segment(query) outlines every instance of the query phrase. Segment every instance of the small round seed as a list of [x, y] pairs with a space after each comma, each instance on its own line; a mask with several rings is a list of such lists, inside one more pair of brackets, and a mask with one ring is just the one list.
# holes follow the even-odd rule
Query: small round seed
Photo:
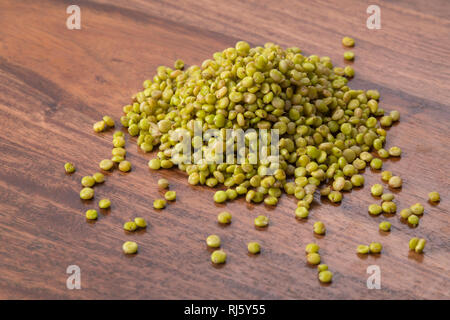
[[429, 200], [432, 202], [439, 202], [440, 200], [440, 194], [438, 192], [434, 191], [428, 194]]
[[114, 165], [114, 163], [113, 161], [108, 159], [106, 159], [102, 160], [99, 164], [99, 167], [103, 170], [107, 171], [111, 169]]
[[66, 173], [70, 173], [68, 174], [75, 172], [75, 170], [76, 170], [74, 165], [72, 163], [68, 162], [64, 164], [64, 166]]
[[395, 196], [391, 193], [386, 193], [382, 195], [381, 198], [384, 201], [390, 201], [394, 200]]
[[314, 223], [313, 228], [314, 233], [321, 235], [325, 234], [326, 233], [326, 229], [324, 223], [320, 221]]
[[393, 176], [391, 171], [383, 171], [381, 174], [381, 178], [382, 180], [388, 182], [386, 181], [390, 181], [388, 180]]
[[398, 147], [391, 147], [389, 150], [389, 155], [392, 156], [396, 157], [400, 157], [402, 152], [400, 148]]
[[104, 116], [103, 117], [103, 121], [106, 125], [106, 126], [110, 127], [114, 127], [115, 125], [115, 123], [112, 117], [106, 115]]
[[415, 247], [415, 252], [419, 253], [423, 252], [424, 249], [426, 244], [426, 240], [424, 239], [419, 239], [419, 240], [416, 246]]
[[101, 121], [94, 123], [93, 128], [94, 131], [98, 133], [98, 132], [102, 132], [105, 128], [105, 123], [104, 121]]
[[408, 219], [408, 217], [412, 215], [412, 211], [408, 208], [401, 210], [400, 215], [403, 219]]
[[131, 241], [127, 241], [123, 244], [122, 248], [124, 253], [127, 254], [135, 254], [138, 250], [138, 244], [135, 242]]
[[295, 211], [295, 214], [297, 218], [299, 218], [303, 219], [307, 218], [309, 214], [309, 210], [307, 208], [303, 207], [297, 207]]
[[166, 201], [163, 199], [156, 199], [155, 201], [154, 199], [153, 205], [155, 209], [164, 209], [166, 205]]
[[169, 186], [169, 181], [166, 179], [159, 179], [157, 183], [159, 187], [159, 188], [163, 189], [167, 189]]
[[123, 172], [127, 172], [131, 170], [131, 163], [129, 161], [125, 160], [119, 163], [118, 169]]
[[369, 246], [365, 245], [358, 245], [357, 250], [356, 248], [357, 253], [362, 254], [368, 254], [370, 250]]
[[169, 201], [175, 201], [176, 199], [176, 192], [174, 191], [167, 191], [165, 194], [165, 199]]
[[221, 191], [217, 191], [214, 195], [214, 201], [217, 203], [222, 203], [226, 201], [227, 199], [227, 195], [225, 191], [219, 190]]
[[137, 226], [135, 222], [133, 221], [129, 221], [125, 223], [123, 227], [125, 229], [123, 230], [129, 231], [131, 232], [136, 230], [137, 228]]
[[387, 221], [384, 221], [379, 224], [379, 229], [383, 231], [390, 231], [391, 227], [391, 223]]
[[382, 246], [381, 244], [377, 242], [374, 242], [369, 245], [370, 254], [371, 253], [380, 253], [382, 250]]
[[86, 214], [86, 218], [89, 220], [94, 220], [98, 218], [98, 214], [96, 210], [92, 209], [88, 209], [90, 210], [87, 210], [85, 214]]
[[409, 216], [407, 220], [409, 221], [407, 222], [413, 226], [417, 226], [419, 223], [419, 218], [415, 215], [413, 214]]
[[92, 187], [95, 183], [96, 182], [94, 178], [91, 176], [84, 176], [81, 181], [81, 184], [85, 187]]
[[94, 176], [92, 176], [94, 179], [96, 183], [103, 183], [105, 180], [105, 178], [103, 174], [99, 172], [96, 173], [92, 175]]
[[94, 189], [93, 189], [89, 187], [85, 187], [87, 188], [83, 188], [80, 192], [80, 198], [86, 200], [92, 199], [94, 196]]
[[256, 254], [260, 253], [260, 244], [257, 242], [249, 242], [247, 246], [248, 248], [248, 252], [252, 254]]
[[269, 223], [269, 218], [267, 216], [261, 215], [254, 219], [254, 223], [256, 227], [267, 227]]
[[232, 217], [231, 213], [225, 211], [220, 213], [219, 212], [218, 218], [218, 222], [222, 224], [227, 224], [231, 223]]
[[439, 202], [440, 200], [440, 194], [438, 192], [434, 191], [428, 194], [429, 200], [432, 202]]
[[147, 227], [147, 223], [145, 219], [141, 217], [137, 217], [134, 219], [134, 223], [135, 223], [137, 227], [141, 228], [145, 228]]
[[378, 158], [375, 158], [371, 160], [370, 165], [372, 169], [378, 170], [382, 168], [383, 164], [382, 160]]
[[380, 196], [382, 195], [384, 190], [383, 186], [379, 184], [376, 184], [371, 187], [371, 194], [374, 196]]
[[410, 207], [411, 212], [415, 215], [422, 215], [424, 212], [424, 208], [422, 204], [418, 203], [415, 204]]
[[419, 240], [420, 239], [416, 237], [412, 237], [414, 238], [411, 238], [409, 242], [409, 246], [410, 250], [415, 250], [416, 247]]
[[377, 215], [381, 214], [382, 210], [383, 211], [381, 206], [377, 204], [370, 204], [368, 208], [368, 212], [372, 215]]
[[317, 253], [309, 253], [306, 258], [308, 263], [313, 265], [317, 265], [321, 262], [321, 258], [319, 254]]
[[106, 209], [110, 207], [111, 205], [111, 201], [108, 199], [101, 199], [99, 202], [99, 208], [104, 209]]
[[355, 43], [355, 40], [353, 38], [346, 36], [342, 39], [342, 44], [347, 47], [353, 47]]
[[382, 208], [383, 212], [388, 213], [395, 213], [397, 208], [395, 203], [391, 201], [386, 201], [382, 203]]
[[355, 55], [354, 52], [350, 51], [346, 51], [345, 53], [344, 51], [344, 59], [349, 61], [354, 60]]
[[318, 272], [320, 273], [320, 272], [328, 270], [328, 265], [326, 264], [319, 264], [317, 267]]
[[211, 255], [211, 259], [212, 263], [217, 264], [222, 264], [226, 262], [227, 257], [226, 253], [222, 250], [215, 250]]
[[149, 168], [153, 170], [157, 170], [161, 168], [161, 162], [160, 160], [155, 158], [156, 159], [151, 159], [148, 163]]
[[317, 253], [319, 251], [320, 247], [315, 243], [310, 243], [306, 245], [305, 250], [308, 253]]
[[328, 194], [328, 198], [331, 202], [336, 203], [342, 201], [342, 193], [338, 191], [331, 191], [329, 195]]
[[390, 178], [388, 183], [390, 187], [395, 188], [400, 188], [402, 185], [402, 179], [398, 176], [394, 176]]
[[324, 283], [328, 283], [331, 282], [333, 277], [333, 273], [328, 270], [323, 271], [319, 272], [318, 279], [319, 277], [320, 282]]
[[221, 243], [221, 240], [219, 236], [215, 235], [209, 235], [206, 240], [207, 246], [208, 246], [212, 248], [216, 248], [220, 247]]

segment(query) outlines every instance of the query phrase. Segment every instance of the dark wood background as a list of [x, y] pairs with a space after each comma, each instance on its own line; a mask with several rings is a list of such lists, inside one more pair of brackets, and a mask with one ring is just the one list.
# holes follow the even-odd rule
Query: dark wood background
[[[131, 299], [135, 298], [168, 299], [182, 298], [225, 299], [397, 299], [450, 299], [449, 214], [449, 185], [450, 9], [448, 0], [418, 1], [380, 1], [382, 30], [366, 29], [366, 8], [372, 2], [351, 0], [329, 1], [204, 1], [83, 0], [71, 1], [17, 1], [1, 0], [0, 8], [0, 298], [13, 299]], [[130, 174], [111, 173], [103, 185], [96, 187], [96, 201], [84, 202], [79, 200], [80, 178], [97, 171], [99, 161], [110, 155], [112, 131], [95, 135], [91, 125], [105, 114], [120, 118], [122, 108], [160, 64], [171, 65], [176, 58], [183, 58], [187, 64], [199, 64], [215, 52], [234, 45], [240, 38], [259, 46], [270, 40], [284, 46], [298, 46], [308, 54], [329, 55], [337, 65], [344, 65], [341, 38], [346, 35], [356, 38], [355, 78], [351, 83], [352, 88], [376, 88], [382, 93], [381, 106], [387, 110], [398, 109], [402, 113], [401, 123], [388, 130], [388, 147], [398, 145], [404, 152], [400, 161], [386, 160], [383, 167], [403, 177], [404, 185], [396, 198], [399, 210], [417, 202], [425, 203], [425, 213], [418, 228], [412, 229], [400, 221], [398, 216], [373, 218], [368, 215], [367, 206], [373, 201], [367, 186], [380, 182], [380, 174], [366, 170], [366, 187], [347, 194], [341, 206], [334, 206], [317, 198], [309, 219], [302, 223], [294, 219], [295, 199], [284, 196], [276, 209], [249, 205], [242, 200], [217, 206], [212, 202], [213, 189], [188, 186], [185, 175], [176, 170], [150, 172], [146, 164], [153, 155], [139, 152], [133, 139], [128, 139], [127, 151], [134, 168]], [[314, 240], [320, 244], [323, 261], [329, 265], [335, 276], [332, 285], [324, 286], [317, 281], [316, 269], [305, 265], [304, 245]], [[229, 257], [227, 264], [217, 269], [211, 265], [204, 240], [210, 234], [220, 234]], [[155, 184], [159, 177], [168, 178], [179, 198], [165, 210], [157, 213], [152, 207], [152, 200], [161, 195]], [[94, 206], [101, 197], [111, 197], [112, 209], [101, 213], [97, 223], [86, 223], [83, 211]], [[378, 240], [385, 246], [382, 255], [360, 258], [355, 253], [356, 245]], [[127, 234], [122, 229], [123, 222], [138, 215], [146, 217], [150, 224], [146, 231]], [[67, 290], [66, 285], [66, 267], [77, 264], [81, 269], [82, 290]], [[81, 30], [67, 30], [66, 6], [77, 3], [81, 9]], [[382, 290], [367, 290], [368, 265], [381, 266]], [[424, 237], [429, 241], [423, 256], [408, 252], [408, 242], [411, 236]], [[140, 244], [139, 254], [130, 258], [121, 253], [121, 244], [128, 239]], [[266, 232], [255, 230], [251, 221], [259, 214], [269, 214], [271, 223]], [[233, 213], [233, 223], [226, 228], [216, 224], [216, 214], [225, 208]], [[247, 255], [246, 242], [257, 239], [262, 245], [262, 255], [252, 257]], [[328, 232], [324, 238], [313, 237], [312, 226], [317, 219], [325, 222]], [[433, 190], [441, 192], [442, 202], [434, 207], [427, 203], [427, 193]], [[393, 223], [392, 233], [379, 234], [378, 223], [385, 218]], [[63, 163], [71, 160], [78, 169], [71, 177], [64, 173]]]

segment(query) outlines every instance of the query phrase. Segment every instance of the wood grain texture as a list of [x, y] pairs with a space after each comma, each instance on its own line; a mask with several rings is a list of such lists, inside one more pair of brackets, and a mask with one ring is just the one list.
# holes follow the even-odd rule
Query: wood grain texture
[[[449, 157], [450, 85], [450, 6], [447, 0], [378, 2], [381, 8], [382, 30], [366, 29], [366, 2], [353, 0], [329, 1], [205, 1], [147, 1], [139, 0], [21, 1], [3, 0], [0, 4], [0, 146], [0, 299], [220, 299], [450, 299]], [[377, 225], [384, 217], [369, 217], [366, 207], [373, 201], [367, 186], [380, 181], [379, 174], [366, 169], [366, 187], [349, 193], [339, 207], [317, 198], [307, 222], [294, 220], [295, 199], [284, 196], [276, 209], [246, 204], [242, 199], [222, 206], [212, 203], [213, 189], [188, 186], [185, 175], [176, 170], [149, 172], [146, 161], [153, 156], [139, 151], [133, 139], [128, 139], [127, 150], [134, 169], [129, 174], [111, 173], [104, 184], [96, 187], [96, 201], [81, 202], [78, 195], [80, 177], [96, 172], [98, 161], [110, 155], [112, 133], [93, 134], [91, 125], [105, 114], [120, 118], [122, 107], [160, 64], [171, 65], [175, 59], [182, 58], [189, 64], [199, 64], [213, 53], [244, 39], [257, 46], [271, 40], [283, 46], [298, 46], [306, 52], [330, 56], [336, 64], [343, 65], [341, 37], [349, 34], [356, 39], [355, 79], [351, 83], [352, 88], [377, 88], [382, 94], [381, 106], [388, 110], [397, 109], [402, 113], [401, 123], [388, 130], [388, 146], [400, 145], [404, 153], [400, 161], [386, 160], [383, 167], [405, 178], [402, 190], [396, 193], [398, 207], [403, 208], [417, 202], [425, 203], [426, 212], [417, 229], [411, 229], [395, 216], [387, 218], [394, 225], [389, 235], [379, 234]], [[319, 242], [323, 259], [335, 274], [333, 283], [326, 287], [318, 282], [315, 269], [305, 265], [304, 246], [311, 241]], [[230, 259], [222, 268], [213, 268], [203, 239], [214, 233], [220, 235]], [[160, 176], [169, 179], [178, 196], [176, 202], [160, 213], [152, 209], [152, 199], [161, 196], [155, 184]], [[97, 223], [86, 223], [83, 213], [102, 197], [109, 197], [113, 204], [111, 209], [101, 213]], [[383, 255], [360, 258], [354, 252], [357, 244], [380, 240], [384, 245]], [[129, 235], [122, 230], [122, 222], [137, 215], [146, 217], [150, 224], [147, 230]], [[81, 7], [82, 30], [66, 29], [66, 7], [74, 2]], [[81, 267], [82, 290], [66, 290], [66, 267], [73, 264]], [[382, 290], [367, 290], [366, 267], [376, 264], [382, 270]], [[425, 254], [419, 255], [408, 252], [408, 241], [413, 235], [429, 239]], [[130, 258], [121, 253], [122, 242], [133, 239], [140, 244], [139, 254]], [[267, 231], [255, 230], [251, 221], [259, 214], [268, 214], [272, 222]], [[225, 208], [232, 212], [234, 220], [230, 226], [222, 227], [216, 223], [216, 214]], [[261, 241], [262, 255], [251, 257], [246, 254], [246, 241]], [[329, 230], [324, 238], [313, 237], [312, 226], [317, 219], [323, 221]], [[438, 190], [444, 200], [438, 205], [427, 204], [427, 192]], [[79, 170], [69, 176], [64, 173], [63, 164], [71, 160]]]

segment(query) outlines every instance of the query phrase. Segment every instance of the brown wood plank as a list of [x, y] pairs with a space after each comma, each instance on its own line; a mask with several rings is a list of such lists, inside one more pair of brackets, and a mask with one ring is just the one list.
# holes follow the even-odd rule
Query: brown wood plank
[[[449, 1], [378, 1], [381, 8], [382, 30], [366, 29], [366, 3], [354, 0], [328, 1], [163, 1], [125, 1], [85, 0], [77, 1], [82, 13], [82, 30], [68, 30], [65, 25], [69, 1], [5, 1], [0, 2], [0, 151], [0, 299], [79, 299], [118, 298], [169, 299], [179, 298], [210, 299], [222, 298], [235, 299], [395, 299], [450, 298], [449, 154], [450, 44]], [[83, 203], [78, 197], [80, 177], [96, 172], [98, 161], [110, 155], [112, 131], [94, 134], [90, 126], [105, 113], [120, 118], [122, 108], [145, 79], [151, 77], [159, 64], [171, 65], [179, 57], [189, 64], [199, 64], [214, 53], [244, 39], [257, 46], [271, 40], [284, 46], [298, 46], [306, 52], [330, 56], [336, 64], [343, 65], [341, 37], [349, 34], [356, 39], [356, 77], [350, 84], [352, 88], [377, 88], [382, 94], [381, 106], [387, 110], [398, 109], [402, 115], [401, 122], [388, 131], [388, 147], [398, 145], [404, 152], [401, 161], [387, 160], [383, 166], [404, 178], [404, 187], [395, 195], [400, 209], [417, 202], [425, 203], [426, 212], [417, 229], [411, 229], [395, 216], [389, 218], [394, 230], [387, 236], [378, 233], [378, 223], [385, 218], [367, 216], [367, 205], [373, 202], [367, 186], [380, 181], [378, 173], [366, 170], [366, 187], [348, 194], [339, 207], [317, 198], [308, 221], [299, 223], [294, 217], [295, 199], [284, 196], [276, 208], [248, 205], [243, 199], [224, 205], [213, 204], [211, 188], [188, 186], [185, 175], [176, 170], [149, 172], [146, 162], [153, 156], [137, 150], [134, 139], [127, 138], [128, 157], [134, 169], [126, 175], [114, 171], [103, 185], [96, 187], [96, 201]], [[326, 287], [317, 281], [316, 270], [305, 265], [304, 245], [314, 240], [320, 244], [323, 258], [335, 275], [333, 283]], [[155, 183], [159, 177], [167, 177], [178, 194], [177, 201], [160, 213], [151, 208], [153, 199], [161, 195]], [[212, 233], [219, 234], [230, 259], [222, 268], [213, 268], [203, 240]], [[97, 223], [85, 223], [84, 212], [102, 197], [109, 197], [113, 204], [111, 210], [101, 213]], [[354, 252], [357, 244], [380, 240], [385, 247], [381, 256], [358, 257]], [[147, 230], [128, 235], [122, 229], [123, 222], [137, 215], [148, 218], [150, 225]], [[82, 290], [67, 290], [65, 268], [73, 264], [81, 267]], [[382, 272], [382, 290], [367, 290], [366, 267], [379, 264]], [[415, 235], [429, 239], [424, 255], [410, 254], [408, 240]], [[131, 238], [140, 244], [139, 254], [130, 258], [121, 253], [121, 244]], [[252, 221], [259, 214], [269, 214], [272, 223], [266, 232], [255, 230]], [[216, 224], [216, 216], [224, 207], [233, 212], [233, 223], [225, 228]], [[261, 256], [249, 257], [246, 252], [246, 242], [258, 239], [263, 249]], [[324, 221], [328, 230], [327, 235], [319, 240], [312, 235], [312, 224], [318, 220]], [[433, 190], [440, 191], [443, 201], [437, 205], [427, 204], [427, 193]], [[65, 174], [62, 166], [67, 161], [74, 162], [78, 170], [71, 177]]]

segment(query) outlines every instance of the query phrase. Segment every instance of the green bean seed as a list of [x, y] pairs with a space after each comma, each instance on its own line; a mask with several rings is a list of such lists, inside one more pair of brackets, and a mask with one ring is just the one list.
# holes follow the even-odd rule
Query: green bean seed
[[317, 267], [318, 272], [320, 273], [320, 272], [328, 270], [328, 265], [326, 264], [319, 264]]
[[415, 215], [422, 215], [424, 212], [424, 208], [422, 204], [418, 203], [415, 204], [410, 207], [411, 212]]
[[174, 191], [167, 191], [165, 194], [165, 199], [169, 201], [175, 201], [176, 199], [176, 192]]
[[344, 59], [346, 60], [350, 60], [348, 61], [354, 60], [355, 55], [354, 52], [350, 51], [346, 51], [345, 53], [344, 51]]
[[372, 215], [377, 215], [381, 214], [382, 210], [383, 212], [382, 207], [377, 204], [370, 204], [368, 208], [368, 212]]
[[248, 248], [248, 252], [252, 254], [256, 254], [260, 253], [260, 244], [257, 242], [249, 242], [247, 246]]
[[371, 160], [370, 165], [372, 169], [377, 170], [381, 169], [383, 165], [383, 164], [382, 160], [378, 158], [375, 158]]
[[158, 159], [151, 159], [148, 164], [149, 168], [153, 170], [157, 170], [161, 168], [161, 161]]
[[429, 200], [432, 202], [439, 202], [440, 200], [440, 194], [437, 192], [433, 191], [428, 194]]
[[106, 159], [102, 160], [99, 164], [99, 167], [103, 170], [108, 171], [114, 166], [114, 162], [113, 161], [108, 159]]
[[422, 253], [424, 249], [426, 244], [426, 240], [424, 239], [419, 239], [419, 240], [415, 248], [415, 252], [420, 253]]
[[297, 207], [295, 211], [295, 214], [297, 218], [303, 219], [307, 218], [309, 214], [309, 210], [305, 207]]
[[382, 203], [382, 208], [383, 212], [388, 213], [395, 213], [397, 208], [395, 203], [391, 201], [386, 201]]
[[409, 224], [413, 226], [417, 226], [419, 223], [419, 217], [417, 217], [417, 216], [413, 214], [409, 216], [408, 219], [407, 218]]
[[133, 221], [129, 221], [125, 223], [123, 227], [125, 229], [123, 230], [129, 231], [131, 232], [136, 230], [137, 228], [137, 226], [135, 222]]
[[73, 164], [69, 162], [66, 162], [64, 166], [66, 173], [70, 173], [68, 174], [75, 172], [76, 169], [75, 168]]
[[394, 176], [390, 178], [388, 183], [390, 187], [395, 188], [400, 188], [402, 185], [402, 181], [401, 177], [397, 176]]
[[315, 253], [319, 252], [320, 246], [315, 243], [310, 243], [306, 245], [305, 249], [306, 253]]
[[382, 193], [381, 199], [384, 201], [390, 201], [394, 200], [395, 196], [391, 193], [384, 193], [383, 195]]
[[118, 166], [118, 169], [123, 172], [129, 172], [131, 169], [131, 163], [129, 161], [125, 160], [123, 161], [121, 161]]
[[103, 174], [99, 172], [96, 173], [92, 175], [94, 176], [92, 176], [94, 179], [96, 183], [103, 183], [105, 180], [105, 178]]
[[134, 219], [134, 223], [135, 223], [137, 227], [141, 228], [145, 228], [147, 227], [147, 223], [145, 219], [141, 217], [137, 217]]
[[124, 253], [127, 254], [135, 254], [138, 250], [138, 245], [136, 242], [130, 241], [125, 241], [122, 247]]
[[355, 43], [355, 40], [352, 38], [347, 36], [342, 39], [342, 44], [347, 47], [353, 47]]
[[369, 249], [370, 253], [380, 253], [382, 250], [382, 245], [380, 243], [376, 242], [372, 242], [369, 246]]
[[101, 121], [94, 123], [93, 128], [94, 131], [98, 133], [99, 132], [105, 131], [104, 130], [106, 125], [104, 121]]
[[396, 157], [400, 157], [402, 152], [400, 148], [398, 147], [391, 147], [389, 150], [389, 155], [392, 156]]
[[164, 178], [160, 179], [159, 179], [157, 183], [159, 187], [159, 188], [163, 189], [167, 189], [169, 186], [169, 181], [166, 179], [162, 179]]
[[110, 207], [111, 205], [111, 201], [108, 199], [101, 199], [99, 202], [99, 207], [102, 209], [106, 209]]
[[222, 203], [226, 201], [227, 199], [227, 195], [225, 191], [220, 191], [222, 190], [218, 191], [214, 194], [214, 201], [217, 203]]
[[320, 264], [321, 260], [321, 258], [319, 254], [317, 253], [309, 253], [307, 256], [307, 261], [309, 264], [316, 265]]
[[331, 202], [335, 203], [343, 201], [342, 200], [342, 193], [341, 193], [338, 191], [331, 191], [329, 195], [328, 194], [328, 198]]
[[358, 245], [357, 250], [356, 248], [357, 253], [362, 254], [367, 254], [371, 251], [370, 250], [369, 246], [365, 245]]
[[387, 221], [384, 221], [379, 224], [379, 229], [383, 231], [390, 231], [391, 227], [391, 223]]
[[324, 223], [320, 221], [314, 223], [313, 228], [314, 233], [321, 235], [325, 234], [326, 233], [326, 229]]
[[381, 174], [381, 179], [384, 181], [388, 182], [393, 175], [391, 171], [383, 171]]
[[223, 250], [215, 250], [211, 255], [211, 259], [212, 263], [217, 264], [222, 264], [226, 262], [227, 255], [226, 254]]
[[103, 121], [106, 125], [106, 126], [110, 127], [114, 127], [115, 125], [115, 123], [112, 117], [106, 115], [104, 116], [103, 117]]
[[94, 220], [98, 218], [98, 214], [96, 210], [92, 209], [90, 209], [86, 211], [86, 219], [90, 220]]
[[412, 211], [408, 208], [404, 209], [400, 211], [400, 215], [403, 219], [407, 219], [408, 217], [412, 215]]
[[166, 205], [166, 201], [163, 199], [156, 199], [155, 201], [154, 199], [153, 205], [155, 209], [164, 209]]
[[320, 271], [318, 277], [320, 282], [324, 283], [328, 283], [332, 281], [333, 275], [333, 273], [328, 270], [324, 270], [326, 271]]
[[258, 227], [263, 228], [268, 226], [269, 222], [269, 218], [267, 216], [261, 215], [254, 219], [254, 223], [256, 227]]
[[86, 176], [82, 178], [81, 183], [84, 187], [92, 187], [95, 183], [96, 182], [94, 178], [91, 176]]
[[219, 212], [218, 218], [218, 222], [222, 224], [227, 224], [231, 223], [232, 217], [231, 213], [225, 211], [220, 213]]
[[88, 200], [93, 198], [94, 196], [94, 189], [93, 189], [89, 187], [85, 187], [87, 188], [83, 188], [80, 192], [80, 198], [84, 200]]
[[221, 243], [221, 240], [219, 236], [215, 235], [209, 235], [206, 240], [207, 246], [208, 246], [212, 248], [216, 248], [220, 247]]
[[380, 196], [382, 195], [384, 190], [383, 186], [379, 184], [376, 184], [371, 187], [371, 194], [374, 196]]

